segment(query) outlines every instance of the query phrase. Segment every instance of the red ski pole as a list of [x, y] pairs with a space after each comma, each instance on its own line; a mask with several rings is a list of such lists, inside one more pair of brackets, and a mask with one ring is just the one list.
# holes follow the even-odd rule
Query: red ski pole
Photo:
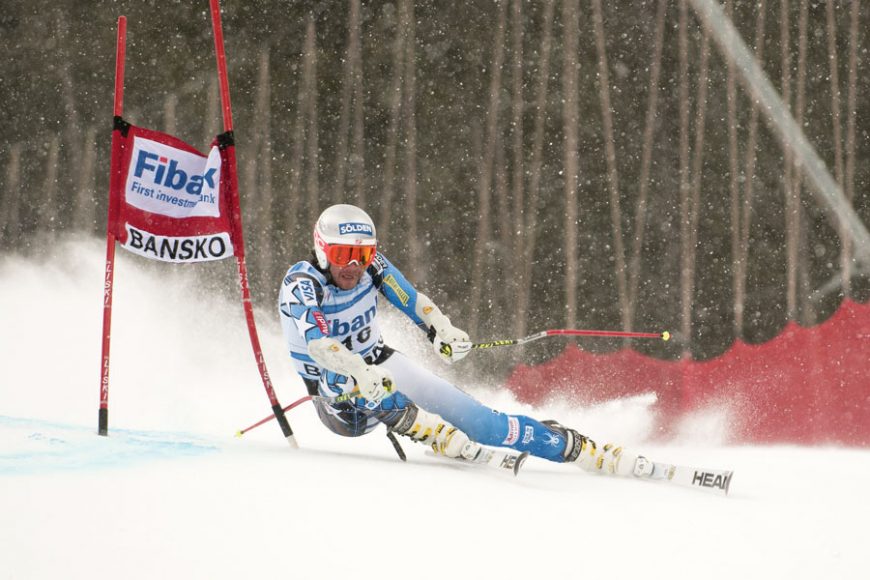
[[[315, 399], [326, 399], [332, 403], [339, 403], [359, 396], [359, 391], [355, 389], [351, 392], [333, 397], [327, 397], [307, 395], [297, 400], [283, 408], [282, 411], [286, 412], [308, 401]], [[241, 429], [236, 432], [236, 437], [240, 437], [249, 431], [259, 426], [276, 418], [275, 413], [262, 419], [247, 428]]]
[[498, 340], [471, 344], [471, 349], [486, 349], [503, 346], [507, 346], [520, 345], [547, 337], [552, 336], [576, 336], [599, 337], [640, 338], [660, 339], [667, 342], [670, 338], [670, 334], [668, 331], [658, 332], [636, 332], [596, 330], [553, 329], [544, 331], [525, 337], [516, 339]]

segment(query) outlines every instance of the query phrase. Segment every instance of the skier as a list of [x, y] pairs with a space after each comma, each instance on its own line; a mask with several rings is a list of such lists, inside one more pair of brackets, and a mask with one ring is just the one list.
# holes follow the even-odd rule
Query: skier
[[426, 334], [440, 357], [449, 364], [465, 358], [472, 346], [466, 333], [455, 327], [430, 298], [415, 289], [385, 256], [378, 252], [375, 224], [366, 212], [356, 206], [341, 204], [325, 209], [315, 224], [313, 235], [314, 249], [310, 259], [292, 265], [282, 281], [279, 297], [280, 318], [289, 353], [312, 396], [321, 421], [336, 434], [353, 437], [367, 433], [383, 422], [389, 435], [395, 433], [432, 446], [435, 452], [449, 457], [474, 461], [484, 445], [509, 448], [556, 462], [573, 463], [588, 471], [622, 475], [650, 476], [652, 463], [615, 445], [600, 446], [575, 430], [550, 421], [495, 411], [384, 343], [378, 324], [378, 293], [411, 319]]

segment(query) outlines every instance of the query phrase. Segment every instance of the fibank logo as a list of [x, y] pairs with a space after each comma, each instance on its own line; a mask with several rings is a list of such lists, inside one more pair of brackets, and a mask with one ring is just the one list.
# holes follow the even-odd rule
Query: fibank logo
[[339, 235], [358, 234], [364, 234], [372, 236], [374, 235], [372, 226], [364, 223], [343, 223], [339, 225]]
[[144, 149], [139, 150], [133, 175], [138, 178], [150, 179], [154, 184], [164, 186], [177, 191], [183, 191], [188, 194], [200, 196], [204, 183], [211, 189], [215, 188], [215, 179], [216, 167], [207, 168], [204, 174], [190, 175], [183, 169], [179, 168], [179, 163], [176, 159], [172, 159]]
[[219, 199], [220, 193], [221, 161], [219, 148], [213, 147], [208, 157], [161, 142], [136, 136], [134, 142], [126, 177], [125, 196], [126, 203], [144, 211], [176, 218], [199, 217], [220, 217]]

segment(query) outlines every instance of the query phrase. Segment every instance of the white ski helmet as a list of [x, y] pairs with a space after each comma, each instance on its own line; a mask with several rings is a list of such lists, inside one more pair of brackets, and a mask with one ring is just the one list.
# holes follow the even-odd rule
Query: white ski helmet
[[375, 257], [377, 243], [375, 226], [371, 218], [364, 210], [350, 204], [338, 204], [329, 207], [323, 211], [315, 224], [313, 234], [315, 254], [320, 268], [326, 270], [330, 263], [344, 266], [354, 261], [366, 268]]

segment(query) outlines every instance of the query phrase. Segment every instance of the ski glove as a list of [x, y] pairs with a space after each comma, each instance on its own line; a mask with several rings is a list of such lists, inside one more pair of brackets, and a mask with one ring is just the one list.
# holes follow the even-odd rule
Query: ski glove
[[450, 321], [426, 295], [418, 292], [415, 311], [417, 315], [429, 329], [428, 336], [433, 345], [435, 351], [446, 363], [451, 364], [465, 357], [472, 348], [467, 333], [453, 326]]
[[366, 365], [362, 372], [353, 375], [361, 395], [374, 407], [380, 404], [383, 399], [389, 396], [393, 393], [393, 383], [391, 374], [387, 369], [374, 365]]
[[322, 367], [353, 378], [361, 395], [369, 402], [366, 407], [373, 408], [394, 391], [392, 377], [387, 369], [374, 365], [368, 365], [361, 356], [346, 349], [343, 344], [330, 337], [311, 340], [308, 345], [309, 355]]
[[445, 316], [439, 327], [435, 326], [430, 327], [429, 336], [435, 351], [443, 360], [449, 364], [459, 361], [466, 356], [471, 349], [471, 343], [467, 333], [453, 326]]

